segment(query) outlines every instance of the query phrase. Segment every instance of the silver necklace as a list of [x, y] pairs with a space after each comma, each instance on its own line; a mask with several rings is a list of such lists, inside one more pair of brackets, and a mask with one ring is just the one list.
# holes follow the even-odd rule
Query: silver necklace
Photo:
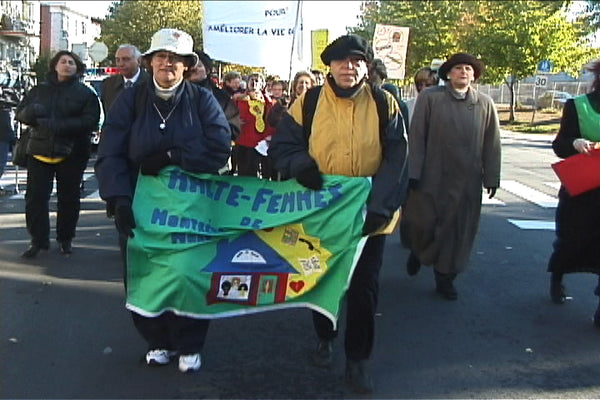
[[161, 131], [165, 129], [166, 127], [166, 122], [169, 118], [173, 112], [176, 106], [176, 105], [173, 107], [166, 117], [163, 117], [163, 116], [154, 102], [153, 101], [153, 105], [158, 114], [162, 121], [159, 125], [159, 128]]

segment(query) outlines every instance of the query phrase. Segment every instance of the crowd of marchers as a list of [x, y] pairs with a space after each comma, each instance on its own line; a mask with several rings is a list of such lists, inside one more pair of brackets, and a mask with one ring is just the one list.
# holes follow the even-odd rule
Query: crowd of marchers
[[[436, 290], [444, 300], [457, 300], [456, 277], [466, 270], [479, 226], [482, 195], [492, 198], [500, 186], [501, 152], [499, 122], [493, 101], [472, 86], [485, 72], [484, 62], [465, 52], [452, 55], [436, 70], [425, 66], [413, 77], [418, 96], [404, 103], [399, 87], [387, 82], [386, 66], [374, 56], [368, 41], [356, 35], [343, 35], [328, 45], [320, 56], [328, 71], [309, 70], [296, 72], [292, 83], [257, 73], [244, 77], [236, 71], [226, 73], [219, 82], [211, 56], [195, 48], [191, 36], [177, 29], [161, 29], [152, 36], [150, 47], [143, 53], [133, 45], [123, 43], [114, 54], [120, 73], [103, 81], [100, 102], [80, 80], [85, 68], [76, 54], [62, 50], [52, 58], [46, 81], [35, 86], [17, 107], [17, 119], [31, 128], [27, 150], [26, 226], [32, 240], [21, 257], [31, 259], [50, 248], [49, 201], [54, 178], [58, 183], [56, 238], [61, 254], [71, 256], [79, 212], [79, 184], [90, 155], [89, 134], [98, 123], [101, 109], [105, 116], [94, 168], [109, 218], [113, 218], [118, 234], [126, 289], [127, 240], [135, 235], [136, 211], [132, 201], [138, 174], [157, 176], [165, 166], [174, 165], [194, 173], [225, 174], [277, 181], [293, 179], [310, 190], [322, 190], [325, 174], [372, 178], [372, 185], [361, 234], [367, 238], [347, 289], [344, 341], [346, 385], [357, 393], [371, 393], [374, 389], [368, 365], [374, 346], [376, 308], [386, 235], [388, 225], [397, 223], [403, 245], [410, 250], [406, 265], [408, 275], [418, 274], [422, 265], [431, 266]], [[566, 297], [562, 277], [567, 272], [600, 272], [600, 188], [574, 198], [561, 188], [557, 220], [557, 238], [550, 263], [552, 300], [561, 305]], [[176, 358], [181, 372], [198, 371], [210, 321], [167, 311], [152, 317], [131, 311], [134, 325], [147, 344], [146, 364], [164, 366]], [[599, 149], [600, 94], [600, 63], [589, 67], [596, 74], [592, 93], [568, 102], [554, 146], [557, 156], [566, 157]], [[317, 339], [310, 361], [315, 367], [330, 367], [337, 330], [324, 315], [312, 312]], [[600, 326], [600, 311], [596, 312], [595, 323]]]

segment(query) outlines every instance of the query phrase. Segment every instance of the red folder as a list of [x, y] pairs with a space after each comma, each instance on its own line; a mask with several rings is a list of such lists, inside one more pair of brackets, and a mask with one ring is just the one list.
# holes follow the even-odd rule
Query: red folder
[[567, 158], [551, 165], [563, 185], [572, 197], [585, 192], [596, 188], [600, 188], [600, 149], [596, 149], [587, 154], [581, 153]]

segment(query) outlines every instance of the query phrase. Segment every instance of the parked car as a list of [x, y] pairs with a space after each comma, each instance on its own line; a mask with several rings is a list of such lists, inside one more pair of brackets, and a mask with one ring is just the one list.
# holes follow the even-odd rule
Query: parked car
[[537, 102], [537, 109], [552, 108], [559, 109], [559, 110], [563, 108], [566, 101], [574, 97], [570, 93], [561, 91], [550, 90], [545, 92], [542, 96], [538, 97]]

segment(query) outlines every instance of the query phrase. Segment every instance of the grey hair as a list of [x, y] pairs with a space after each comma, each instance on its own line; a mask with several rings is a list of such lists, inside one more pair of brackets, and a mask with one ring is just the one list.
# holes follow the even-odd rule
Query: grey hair
[[122, 49], [132, 49], [134, 53], [134, 57], [138, 60], [140, 60], [142, 56], [142, 55], [139, 49], [135, 46], [131, 44], [121, 44], [117, 49], [115, 53]]

